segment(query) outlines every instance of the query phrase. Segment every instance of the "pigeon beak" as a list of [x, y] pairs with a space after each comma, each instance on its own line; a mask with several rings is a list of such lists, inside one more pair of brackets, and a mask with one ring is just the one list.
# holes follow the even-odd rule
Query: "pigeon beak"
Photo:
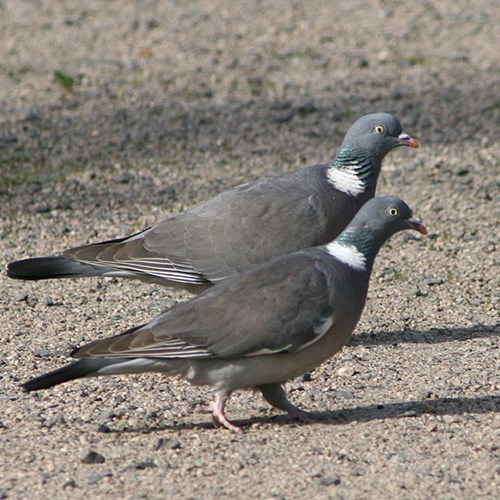
[[414, 148], [418, 148], [420, 146], [419, 145], [418, 141], [414, 139], [409, 135], [404, 132], [402, 132], [398, 137], [398, 138], [400, 145], [406, 146]]
[[425, 226], [416, 218], [414, 217], [410, 217], [412, 218], [407, 219], [410, 228], [415, 230], [424, 235], [428, 234], [427, 233], [427, 230]]

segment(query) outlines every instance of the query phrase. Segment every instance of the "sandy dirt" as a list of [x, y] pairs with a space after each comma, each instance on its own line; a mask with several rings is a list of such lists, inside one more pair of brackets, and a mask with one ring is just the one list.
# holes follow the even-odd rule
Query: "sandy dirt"
[[293, 403], [324, 415], [325, 421], [303, 425], [272, 409], [256, 393], [236, 393], [228, 403], [228, 416], [246, 427], [241, 436], [213, 428], [209, 417], [196, 408], [212, 398], [212, 391], [155, 375], [134, 376], [78, 381], [41, 393], [23, 394], [18, 385], [33, 376], [66, 364], [74, 347], [142, 323], [188, 295], [138, 283], [99, 279], [27, 283], [0, 276], [0, 498], [279, 498], [411, 498], [473, 499], [498, 497], [500, 486], [498, 274], [500, 113], [500, 4], [495, 0], [285, 2], [201, 1], [36, 1], [0, 0], [0, 261], [52, 253], [77, 244], [127, 235], [239, 183], [331, 159], [349, 125], [363, 113], [392, 111], [423, 147], [394, 151], [385, 161], [377, 192], [402, 196], [431, 230], [429, 236], [398, 235], [383, 249], [376, 264], [365, 312], [348, 347], [311, 374], [287, 384]]

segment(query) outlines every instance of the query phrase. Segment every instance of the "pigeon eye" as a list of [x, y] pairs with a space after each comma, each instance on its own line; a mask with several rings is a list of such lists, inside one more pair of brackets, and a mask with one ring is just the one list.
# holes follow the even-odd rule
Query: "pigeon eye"
[[374, 128], [374, 132], [377, 134], [383, 134], [385, 130], [383, 126], [381, 125], [376, 125]]
[[398, 214], [399, 213], [397, 208], [395, 207], [390, 207], [388, 210], [389, 215], [393, 217], [397, 216]]

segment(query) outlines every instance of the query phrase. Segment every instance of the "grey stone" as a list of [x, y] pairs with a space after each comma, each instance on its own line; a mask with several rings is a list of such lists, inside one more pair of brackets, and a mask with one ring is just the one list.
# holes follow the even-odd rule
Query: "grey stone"
[[358, 466], [353, 469], [351, 475], [354, 476], [361, 476], [365, 475], [366, 471], [366, 469]]
[[43, 424], [44, 427], [50, 428], [57, 424], [64, 424], [66, 423], [63, 415], [61, 414], [57, 414], [46, 419], [44, 423]]
[[442, 279], [438, 278], [436, 279], [430, 279], [426, 282], [428, 286], [432, 286], [444, 284], [442, 283], [446, 282]]
[[354, 392], [350, 390], [338, 390], [336, 391], [335, 392], [335, 397], [339, 398], [343, 398], [350, 399], [354, 398]]
[[44, 299], [44, 305], [49, 307], [54, 305], [54, 303], [51, 297], [49, 296], [45, 296]]
[[102, 411], [97, 417], [97, 421], [100, 422], [105, 422], [112, 419], [116, 416], [115, 412], [112, 410], [105, 410], [107, 411]]
[[341, 481], [340, 477], [336, 475], [332, 475], [330, 476], [326, 476], [319, 479], [319, 484], [323, 486], [329, 486], [338, 485], [342, 482]]
[[149, 468], [154, 468], [158, 467], [156, 463], [151, 459], [147, 459], [143, 461], [141, 461], [136, 463], [133, 467], [138, 470], [143, 470]]
[[114, 475], [110, 472], [105, 472], [107, 473], [97, 474], [93, 475], [89, 477], [88, 482], [89, 485], [93, 485], [98, 483], [103, 480], [103, 479], [108, 477], [112, 477]]
[[416, 417], [417, 415], [418, 414], [414, 411], [412, 410], [408, 410], [398, 415], [401, 417]]
[[76, 482], [74, 479], [70, 479], [64, 483], [62, 487], [63, 489], [72, 488], [76, 488], [77, 486]]
[[80, 459], [81, 463], [86, 464], [101, 464], [105, 462], [105, 457], [101, 454], [93, 450], [84, 450], [80, 455]]
[[16, 302], [20, 302], [27, 301], [28, 299], [28, 294], [25, 292], [20, 292], [13, 297], [13, 301]]
[[34, 351], [34, 355], [37, 357], [41, 357], [42, 358], [51, 356], [51, 352], [48, 350], [44, 348], [39, 348]]
[[178, 440], [170, 438], [171, 439], [161, 438], [160, 438], [154, 443], [153, 448], [154, 450], [167, 449], [168, 449], [174, 450], [182, 448], [181, 444]]

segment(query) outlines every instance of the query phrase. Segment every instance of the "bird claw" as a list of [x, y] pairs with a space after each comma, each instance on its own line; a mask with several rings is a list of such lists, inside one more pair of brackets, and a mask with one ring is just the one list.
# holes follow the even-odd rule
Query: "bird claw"
[[242, 432], [241, 428], [231, 422], [225, 417], [223, 407], [220, 402], [216, 401], [206, 405], [201, 405], [197, 407], [197, 411], [201, 413], [210, 413], [212, 417], [213, 424], [215, 428], [224, 428], [229, 430], [233, 432]]
[[231, 431], [232, 432], [241, 433], [242, 429], [238, 426], [232, 423], [223, 416], [222, 417], [214, 414], [212, 414], [212, 420], [215, 428], [218, 428], [223, 427]]

